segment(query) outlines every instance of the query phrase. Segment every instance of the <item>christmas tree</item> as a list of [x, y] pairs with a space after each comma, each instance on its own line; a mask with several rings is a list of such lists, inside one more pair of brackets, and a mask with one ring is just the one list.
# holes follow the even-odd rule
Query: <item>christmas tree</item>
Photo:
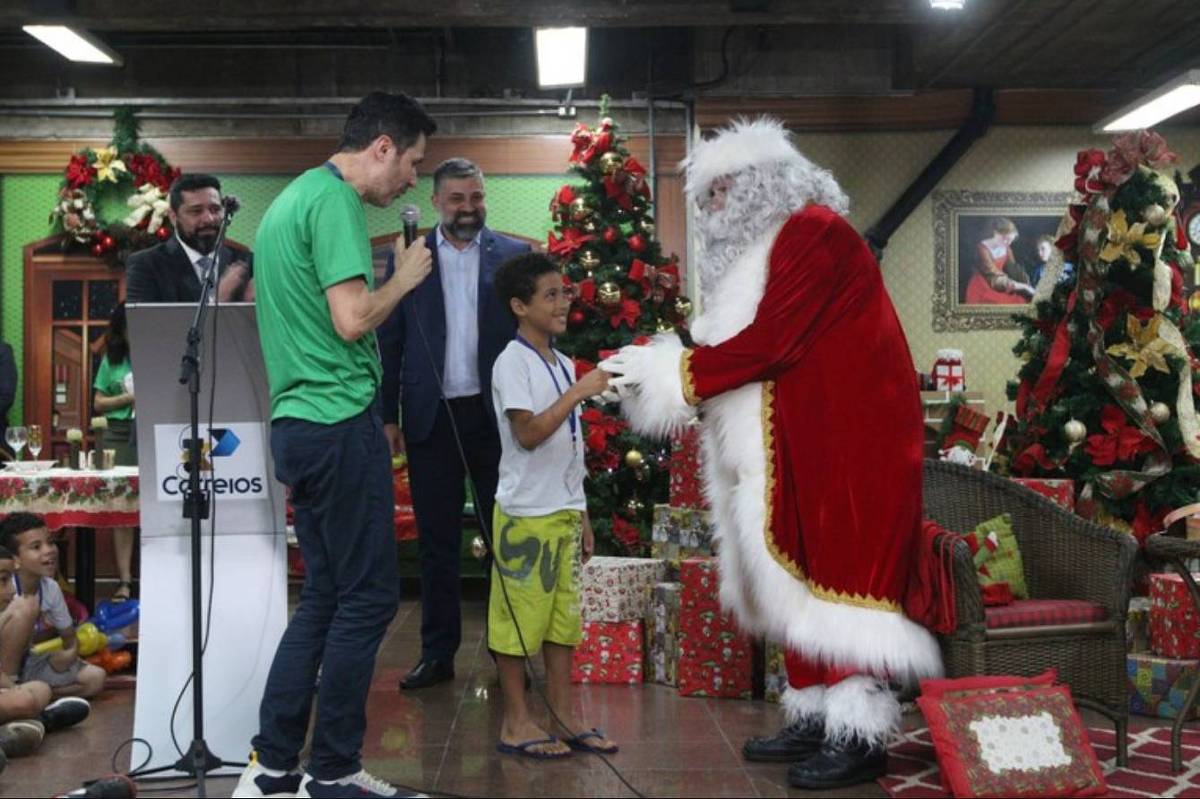
[[[593, 130], [579, 123], [573, 132], [570, 171], [584, 182], [561, 186], [549, 206], [556, 229], [549, 235], [548, 252], [561, 261], [565, 280], [574, 297], [568, 320], [568, 333], [555, 344], [575, 359], [582, 374], [619, 347], [642, 341], [648, 335], [685, 325], [692, 303], [681, 295], [677, 260], [665, 258], [654, 236], [653, 203], [645, 167], [629, 154], [617, 126], [609, 116], [606, 96], [601, 102], [599, 125]], [[583, 412], [588, 474], [586, 489], [598, 552], [640, 554], [649, 535], [653, 504], [666, 501], [669, 453], [660, 442], [651, 442], [631, 433], [615, 405], [589, 405]]]
[[1016, 422], [1004, 441], [1012, 472], [1023, 476], [1068, 477], [1077, 481], [1079, 514], [1143, 538], [1160, 529], [1165, 514], [1200, 497], [1200, 425], [1195, 412], [1200, 325], [1196, 297], [1184, 298], [1182, 274], [1193, 265], [1176, 209], [1180, 191], [1163, 170], [1177, 159], [1158, 134], [1143, 131], [1118, 137], [1109, 153], [1094, 149], [1080, 152], [1075, 167], [1077, 195], [1059, 229], [1058, 252], [1035, 296], [1036, 317], [1022, 317], [1023, 335], [1013, 351], [1026, 362], [1009, 386], [1009, 398], [1016, 401]]

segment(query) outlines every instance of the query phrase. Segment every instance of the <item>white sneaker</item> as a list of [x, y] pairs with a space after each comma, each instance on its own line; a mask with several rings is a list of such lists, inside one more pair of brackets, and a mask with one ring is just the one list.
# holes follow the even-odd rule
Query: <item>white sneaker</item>
[[387, 782], [372, 775], [363, 769], [356, 773], [333, 781], [323, 781], [314, 779], [310, 774], [305, 774], [296, 796], [317, 799], [352, 797], [426, 797], [426, 794], [403, 791]]
[[287, 799], [297, 796], [303, 774], [298, 768], [286, 772], [266, 768], [258, 762], [257, 753], [252, 753], [248, 764], [241, 775], [232, 795], [236, 799], [261, 799], [268, 797]]

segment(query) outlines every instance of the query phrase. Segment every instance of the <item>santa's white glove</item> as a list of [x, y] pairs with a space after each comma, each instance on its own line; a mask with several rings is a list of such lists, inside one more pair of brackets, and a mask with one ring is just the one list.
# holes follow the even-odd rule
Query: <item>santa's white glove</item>
[[616, 390], [622, 405], [622, 412], [636, 432], [652, 437], [665, 438], [695, 417], [695, 409], [687, 405], [683, 395], [680, 374], [680, 362], [683, 352], [682, 342], [672, 333], [656, 335], [648, 345], [628, 345], [598, 364], [598, 367], [616, 376], [610, 381], [610, 390]]

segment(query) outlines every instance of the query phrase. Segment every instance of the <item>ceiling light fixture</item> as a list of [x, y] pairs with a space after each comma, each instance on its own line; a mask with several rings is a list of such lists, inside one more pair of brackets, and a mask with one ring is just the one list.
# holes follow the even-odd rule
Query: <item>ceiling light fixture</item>
[[1128, 105], [1098, 123], [1094, 130], [1106, 133], [1147, 128], [1192, 107], [1200, 104], [1200, 70], [1195, 69], [1187, 71]]
[[87, 31], [62, 25], [24, 25], [23, 30], [58, 52], [71, 61], [119, 66], [123, 64], [121, 56]]
[[539, 88], [569, 88], [585, 86], [587, 38], [587, 29], [582, 27], [570, 27], [566, 28], [536, 28], [535, 34]]
[[933, 9], [958, 11], [963, 9], [965, 4], [965, 0], [930, 0], [930, 5]]

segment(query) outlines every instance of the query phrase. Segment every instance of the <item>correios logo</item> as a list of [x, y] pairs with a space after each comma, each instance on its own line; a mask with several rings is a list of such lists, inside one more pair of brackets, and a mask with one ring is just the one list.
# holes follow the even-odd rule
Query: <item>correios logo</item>
[[[237, 423], [201, 428], [200, 467], [201, 489], [210, 493], [214, 498], [233, 499], [256, 499], [266, 495], [265, 462], [261, 440], [264, 428], [261, 423]], [[160, 478], [158, 488], [159, 499], [168, 501], [181, 499], [190, 477], [190, 426], [156, 425], [156, 452]]]

